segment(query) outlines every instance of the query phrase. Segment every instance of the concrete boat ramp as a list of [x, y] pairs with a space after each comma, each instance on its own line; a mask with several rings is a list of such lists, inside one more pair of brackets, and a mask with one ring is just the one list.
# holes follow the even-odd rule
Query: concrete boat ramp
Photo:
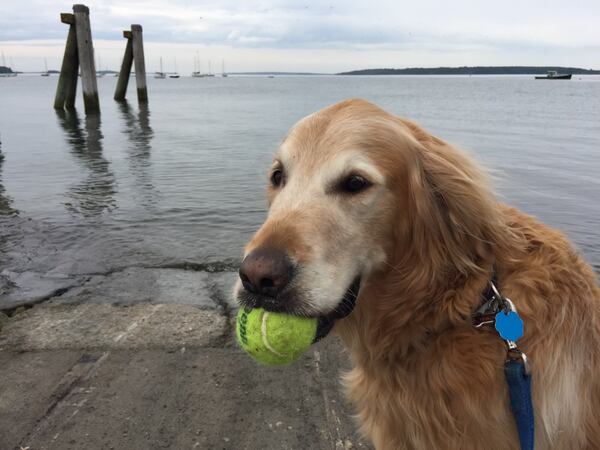
[[338, 340], [331, 338], [316, 345], [292, 366], [274, 368], [258, 366], [236, 346], [232, 336], [234, 309], [228, 295], [236, 274], [230, 272], [202, 273], [171, 269], [151, 269], [131, 268], [114, 274], [88, 277], [85, 282], [32, 306], [20, 300], [21, 306], [0, 312], [0, 450], [30, 449], [333, 449], [371, 448], [358, 435], [349, 405], [344, 400], [339, 375], [349, 364]]

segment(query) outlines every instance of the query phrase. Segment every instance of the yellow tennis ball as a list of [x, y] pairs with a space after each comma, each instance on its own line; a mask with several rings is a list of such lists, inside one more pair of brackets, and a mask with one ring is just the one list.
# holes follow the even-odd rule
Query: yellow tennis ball
[[314, 342], [317, 331], [318, 320], [314, 318], [304, 318], [280, 313], [268, 312], [261, 308], [241, 307], [238, 313], [236, 324], [236, 335], [240, 346], [258, 362], [268, 365], [278, 365], [289, 364], [298, 358]]

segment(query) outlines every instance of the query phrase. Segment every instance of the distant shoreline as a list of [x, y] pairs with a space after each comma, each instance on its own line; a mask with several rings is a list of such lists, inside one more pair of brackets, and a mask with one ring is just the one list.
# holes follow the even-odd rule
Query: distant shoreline
[[[571, 67], [551, 66], [474, 66], [470, 67], [447, 67], [390, 69], [392, 68], [363, 69], [337, 73], [301, 72], [266, 71], [254, 72], [227, 72], [231, 76], [304, 76], [334, 76], [357, 75], [426, 75], [454, 75], [459, 76], [482, 75], [520, 75], [524, 76], [543, 75], [552, 70], [562, 73], [577, 75], [600, 75], [600, 70]], [[7, 67], [0, 66], [0, 74], [35, 74], [48, 73], [52, 75], [60, 75], [60, 70], [36, 71], [13, 71]], [[98, 70], [98, 75], [116, 75], [120, 72], [112, 70]], [[154, 71], [147, 71], [146, 75], [152, 75]]]
[[562, 73], [594, 75], [600, 74], [600, 70], [586, 69], [573, 67], [551, 66], [464, 66], [462, 67], [447, 67], [425, 68], [416, 67], [412, 68], [396, 69], [391, 68], [363, 69], [338, 73], [335, 75], [541, 75], [553, 70]]

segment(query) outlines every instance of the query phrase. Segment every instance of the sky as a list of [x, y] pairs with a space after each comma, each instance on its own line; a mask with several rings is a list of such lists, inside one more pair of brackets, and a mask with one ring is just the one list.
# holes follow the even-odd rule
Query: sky
[[[209, 61], [213, 72], [220, 72], [224, 60], [228, 72], [253, 71], [292, 71], [333, 73], [353, 69], [391, 67], [395, 68], [479, 65], [558, 65], [600, 69], [600, 1], [508, 0], [499, 1], [473, 0], [434, 1], [430, 0], [401, 1], [373, 0], [320, 1], [244, 0], [202, 1], [182, 0], [90, 0], [85, 3], [89, 8], [95, 51], [99, 68], [118, 70], [125, 46], [122, 32], [135, 22], [143, 26], [147, 71], [157, 71], [162, 57], [165, 71], [192, 72], [196, 54], [200, 57], [201, 71], [207, 71]], [[59, 12], [71, 12], [72, 4], [53, 0], [0, 0], [0, 50], [7, 64], [20, 71], [42, 71], [46, 60], [49, 69], [60, 69], [68, 27], [59, 21]]]

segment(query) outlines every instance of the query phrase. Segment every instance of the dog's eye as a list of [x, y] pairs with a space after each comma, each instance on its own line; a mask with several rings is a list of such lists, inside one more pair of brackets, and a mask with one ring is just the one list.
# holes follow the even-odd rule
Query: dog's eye
[[371, 186], [371, 182], [359, 175], [350, 175], [342, 182], [341, 189], [345, 192], [354, 194], [362, 191], [366, 189]]
[[271, 177], [271, 182], [274, 187], [278, 187], [282, 184], [283, 178], [283, 173], [281, 169], [277, 169], [272, 172]]

